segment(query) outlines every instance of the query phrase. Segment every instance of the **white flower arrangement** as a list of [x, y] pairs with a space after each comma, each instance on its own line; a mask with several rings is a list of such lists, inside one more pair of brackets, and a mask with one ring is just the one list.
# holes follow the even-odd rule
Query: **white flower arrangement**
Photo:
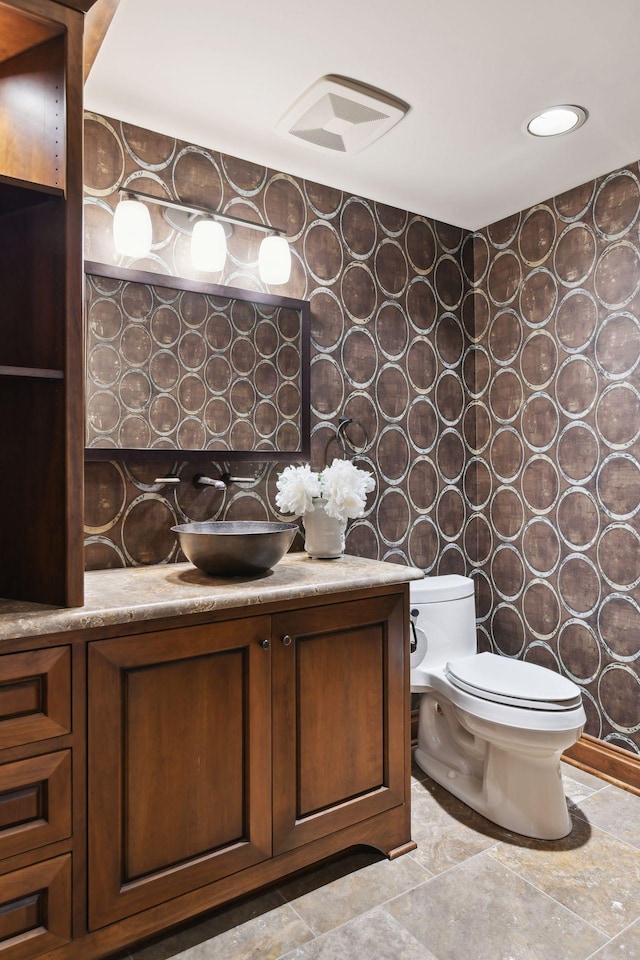
[[285, 513], [294, 513], [297, 517], [314, 510], [314, 500], [321, 499], [325, 501], [325, 510], [327, 514], [346, 523], [347, 519], [363, 517], [367, 494], [375, 488], [375, 480], [371, 472], [358, 469], [350, 460], [342, 460], [335, 458], [332, 464], [319, 473], [312, 472], [308, 464], [302, 467], [288, 466], [280, 475], [276, 484], [278, 491], [275, 498], [276, 505]]

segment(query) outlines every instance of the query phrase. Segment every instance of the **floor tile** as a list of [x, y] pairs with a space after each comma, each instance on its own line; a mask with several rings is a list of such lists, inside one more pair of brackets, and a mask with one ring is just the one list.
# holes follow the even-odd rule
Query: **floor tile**
[[574, 827], [568, 838], [551, 843], [535, 841], [506, 831], [477, 814], [438, 785], [414, 765], [412, 779], [413, 835], [419, 849], [394, 861], [386, 861], [379, 852], [362, 848], [290, 879], [279, 887], [216, 911], [138, 949], [119, 954], [111, 960], [413, 960], [640, 960], [640, 798], [563, 762], [562, 772]]
[[602, 790], [584, 799], [580, 804], [576, 814], [608, 833], [635, 846], [640, 848], [640, 797], [613, 785], [608, 785]]
[[603, 780], [598, 781], [600, 786], [596, 789], [580, 780], [575, 780], [571, 775], [571, 770], [567, 771], [563, 770], [563, 774], [562, 779], [569, 810], [579, 809], [583, 801], [606, 789], [607, 783]]
[[564, 775], [562, 779], [569, 811], [579, 810], [584, 800], [594, 795], [596, 791], [578, 781], [573, 780], [570, 776]]
[[589, 960], [638, 960], [640, 957], [640, 922], [637, 922], [593, 955]]
[[486, 852], [426, 882], [419, 887], [395, 899], [385, 909], [440, 960], [570, 960], [585, 960], [607, 940], [604, 935], [499, 863]]
[[365, 851], [296, 878], [280, 886], [279, 890], [292, 905], [315, 934], [321, 934], [338, 926], [428, 879], [431, 875], [410, 856], [404, 856], [392, 861], [372, 856], [371, 852]]
[[563, 779], [568, 778], [583, 785], [586, 788], [590, 788], [591, 792], [604, 788], [608, 785], [608, 781], [596, 776], [566, 762], [561, 762], [561, 768]]
[[421, 960], [439, 960], [431, 952], [422, 945], [406, 930], [380, 908], [361, 916], [305, 945], [287, 954], [283, 960], [355, 960]]
[[423, 771], [418, 765], [412, 755], [411, 774], [413, 781], [423, 781], [428, 778], [428, 774]]
[[460, 862], [490, 847], [498, 840], [510, 835], [474, 811], [432, 780], [428, 779], [422, 783], [414, 784], [412, 790], [412, 836], [419, 848], [412, 853], [413, 857], [433, 874], [438, 874]]
[[312, 933], [304, 922], [275, 890], [217, 912], [203, 921], [192, 925], [132, 953], [132, 960], [214, 960], [274, 960], [290, 950], [312, 938]]
[[549, 842], [524, 839], [519, 847], [500, 842], [487, 854], [505, 865], [611, 937], [617, 934], [640, 916], [640, 851], [576, 817], [571, 834], [562, 840]]

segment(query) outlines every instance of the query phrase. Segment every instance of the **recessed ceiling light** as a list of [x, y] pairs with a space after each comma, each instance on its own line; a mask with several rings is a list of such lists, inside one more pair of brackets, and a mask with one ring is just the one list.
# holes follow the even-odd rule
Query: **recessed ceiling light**
[[560, 105], [547, 108], [533, 117], [526, 123], [526, 130], [532, 135], [538, 137], [547, 137], [561, 135], [572, 131], [583, 125], [587, 118], [587, 112], [584, 108], [573, 105]]

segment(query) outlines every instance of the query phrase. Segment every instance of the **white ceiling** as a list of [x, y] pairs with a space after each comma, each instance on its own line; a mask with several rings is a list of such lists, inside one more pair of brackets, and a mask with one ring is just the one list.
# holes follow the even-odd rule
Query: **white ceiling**
[[[295, 0], [225, 0], [122, 0], [84, 90], [87, 109], [471, 230], [481, 227], [640, 158], [640, 0], [323, 0], [318, 4]], [[385, 90], [410, 104], [410, 112], [388, 135], [356, 155], [323, 153], [274, 132], [278, 119], [313, 82], [327, 74], [343, 75]], [[589, 111], [587, 123], [577, 132], [548, 141], [523, 134], [522, 125], [537, 110], [556, 103], [578, 103]]]

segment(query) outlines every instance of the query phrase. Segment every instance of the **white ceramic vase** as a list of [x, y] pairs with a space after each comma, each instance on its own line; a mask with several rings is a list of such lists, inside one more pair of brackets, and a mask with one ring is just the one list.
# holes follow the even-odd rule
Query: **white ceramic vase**
[[305, 550], [311, 558], [324, 559], [331, 559], [338, 558], [343, 555], [345, 548], [345, 541], [346, 521], [340, 520], [330, 516], [326, 512], [326, 501], [322, 499], [314, 499], [314, 511], [306, 512], [302, 518], [305, 532]]

